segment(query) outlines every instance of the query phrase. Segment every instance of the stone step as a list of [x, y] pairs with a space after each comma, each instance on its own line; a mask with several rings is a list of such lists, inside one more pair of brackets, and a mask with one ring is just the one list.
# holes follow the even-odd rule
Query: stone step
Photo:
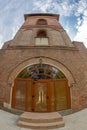
[[50, 129], [57, 128], [64, 127], [65, 124], [64, 121], [55, 122], [47, 123], [32, 123], [21, 121], [19, 121], [18, 124], [18, 126], [26, 128], [37, 129]]
[[38, 129], [42, 129], [47, 128], [45, 129], [49, 128], [47, 129], [56, 128], [63, 127], [65, 125], [62, 117], [58, 112], [43, 113], [37, 113], [29, 112], [25, 112], [19, 117], [18, 126], [26, 128]]
[[48, 121], [48, 123], [62, 121], [63, 120], [62, 116], [57, 112], [47, 113], [36, 113], [26, 112], [22, 114], [19, 119], [21, 121], [32, 123], [47, 123]]

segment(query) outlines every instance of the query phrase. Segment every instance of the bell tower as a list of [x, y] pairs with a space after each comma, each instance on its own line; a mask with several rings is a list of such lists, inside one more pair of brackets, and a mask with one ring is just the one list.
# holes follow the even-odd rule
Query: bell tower
[[68, 47], [73, 47], [73, 45], [65, 30], [63, 28], [59, 22], [59, 15], [53, 14], [25, 14], [24, 16], [25, 20], [24, 24], [22, 26], [16, 34], [13, 40], [11, 45], [9, 46], [12, 47], [19, 47], [17, 46], [24, 47], [29, 47], [33, 46], [31, 47], [46, 46], [52, 46], [50, 47], [54, 46], [59, 47], [57, 46]]

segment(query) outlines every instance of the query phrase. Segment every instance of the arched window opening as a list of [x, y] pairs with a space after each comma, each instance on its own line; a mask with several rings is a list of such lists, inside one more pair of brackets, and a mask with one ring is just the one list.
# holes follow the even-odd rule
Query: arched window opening
[[38, 80], [39, 79], [57, 79], [66, 78], [64, 74], [58, 69], [54, 67], [47, 64], [35, 64], [33, 65], [32, 65], [26, 68], [22, 71], [19, 73], [18, 78], [26, 78]]
[[38, 30], [36, 37], [37, 35], [36, 40], [36, 41], [35, 45], [44, 46], [44, 45], [47, 46], [48, 44], [48, 39], [47, 34], [45, 30], [40, 30], [39, 32]]
[[37, 21], [37, 25], [47, 25], [47, 21], [44, 19], [40, 19]]
[[46, 38], [47, 36], [46, 31], [42, 30], [41, 30], [37, 33], [37, 37], [40, 38]]

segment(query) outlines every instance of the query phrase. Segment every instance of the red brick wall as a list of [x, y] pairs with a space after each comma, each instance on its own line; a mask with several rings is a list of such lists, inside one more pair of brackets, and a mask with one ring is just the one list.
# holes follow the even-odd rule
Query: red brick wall
[[[67, 68], [67, 70], [69, 70], [72, 75], [75, 82], [74, 84], [70, 86], [71, 96], [71, 107], [73, 111], [77, 111], [86, 107], [87, 107], [87, 50], [83, 45], [82, 43], [78, 42], [73, 42], [73, 44], [71, 42], [68, 38], [67, 34], [65, 34], [65, 32], [59, 23], [58, 23], [56, 18], [52, 16], [49, 17], [45, 16], [44, 17], [48, 22], [49, 26], [50, 25], [47, 30], [49, 38], [50, 43], [48, 47], [44, 46], [45, 47], [35, 46], [34, 39], [36, 31], [42, 28], [43, 27], [39, 27], [33, 26], [36, 24], [36, 20], [43, 17], [37, 16], [31, 17], [31, 18], [26, 20], [22, 27], [24, 28], [22, 29], [20, 29], [16, 35], [16, 39], [15, 37], [11, 42], [8, 43], [7, 41], [6, 47], [5, 45], [1, 51], [0, 49], [0, 102], [5, 102], [10, 103], [10, 93], [12, 85], [13, 84], [8, 83], [8, 80], [11, 74], [15, 69], [18, 66], [31, 58], [36, 57], [41, 57], [41, 56], [50, 58], [54, 61], [58, 62]], [[62, 36], [64, 43], [61, 44], [55, 40], [57, 38], [57, 34], [55, 32], [55, 36], [54, 34], [51, 35], [50, 31], [60, 32], [59, 39], [61, 34], [61, 28], [64, 34]], [[57, 26], [59, 30], [56, 30], [53, 26], [52, 28], [52, 24]], [[31, 29], [24, 27], [28, 25], [31, 26]], [[58, 43], [54, 47], [55, 42]], [[20, 46], [22, 41], [22, 45], [20, 48], [19, 44]], [[32, 31], [33, 29], [33, 32], [32, 33], [28, 31]], [[22, 39], [24, 35], [24, 39], [21, 40], [21, 37]], [[33, 27], [31, 25], [32, 23]], [[69, 44], [71, 44], [73, 45], [69, 45]], [[26, 31], [26, 35], [25, 34]], [[27, 41], [27, 45], [26, 43]]]
[[86, 72], [87, 74], [87, 62], [86, 62], [84, 57], [85, 57], [84, 53], [80, 52], [80, 50], [74, 50], [56, 49], [58, 48], [52, 49], [37, 49], [34, 48], [30, 49], [19, 49], [1, 50], [0, 53], [1, 54], [0, 59], [1, 62], [0, 63], [0, 97], [1, 101], [2, 99], [6, 102], [8, 102], [11, 100], [9, 99], [10, 93], [10, 85], [8, 83], [8, 78], [11, 73], [18, 65], [27, 60], [30, 58], [42, 56], [47, 57], [49, 57], [59, 62], [65, 66], [70, 70], [76, 82], [76, 84], [71, 87], [71, 105], [73, 110], [75, 111], [81, 109], [85, 107], [87, 107], [87, 78], [85, 74]]

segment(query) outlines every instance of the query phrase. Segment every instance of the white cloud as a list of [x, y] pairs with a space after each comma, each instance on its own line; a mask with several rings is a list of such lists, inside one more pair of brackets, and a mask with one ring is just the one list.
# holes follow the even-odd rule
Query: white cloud
[[1, 47], [5, 41], [7, 41], [13, 38], [13, 37], [18, 29], [22, 23], [23, 21], [23, 17], [22, 19], [23, 15], [21, 14], [25, 14], [22, 12], [24, 12], [24, 8], [23, 11], [21, 7], [20, 9], [20, 5], [22, 8], [23, 4], [22, 6], [19, 2], [15, 2], [18, 0], [11, 1], [9, 0], [5, 0], [7, 1], [0, 3], [0, 10], [1, 8], [0, 15], [0, 19], [1, 17], [0, 22], [0, 49]]
[[33, 11], [38, 10], [40, 12], [46, 13], [48, 8], [50, 7], [52, 0], [46, 0], [48, 1], [44, 0], [37, 0], [39, 1], [35, 0], [34, 3], [35, 8], [33, 8]]
[[2, 41], [3, 39], [3, 37], [0, 33], [0, 49], [3, 45]]
[[85, 17], [84, 16], [83, 22], [81, 26], [78, 26], [78, 31], [74, 39], [75, 40], [84, 42], [84, 43], [87, 48], [87, 18]]
[[[87, 47], [87, 0], [82, 0], [80, 1], [79, 1], [77, 10], [76, 15], [78, 16], [77, 20], [77, 24], [76, 28], [78, 29], [76, 36], [75, 36], [74, 40], [81, 41], [83, 42], [86, 47]], [[81, 15], [82, 15], [82, 16], [81, 17]]]
[[76, 16], [80, 16], [80, 14], [83, 14], [85, 9], [86, 11], [87, 9], [87, 0], [80, 0], [77, 5], [77, 7], [75, 13]]
[[73, 13], [75, 7], [74, 3], [72, 3], [70, 4], [69, 0], [59, 2], [58, 0], [37, 0], [39, 1], [35, 0], [34, 0], [35, 4], [34, 2], [35, 8], [32, 10], [36, 11], [34, 10], [38, 11], [37, 10], [40, 12], [44, 12], [42, 13], [46, 12], [51, 13], [58, 13], [62, 15], [60, 16], [64, 15], [62, 16], [68, 16]]

